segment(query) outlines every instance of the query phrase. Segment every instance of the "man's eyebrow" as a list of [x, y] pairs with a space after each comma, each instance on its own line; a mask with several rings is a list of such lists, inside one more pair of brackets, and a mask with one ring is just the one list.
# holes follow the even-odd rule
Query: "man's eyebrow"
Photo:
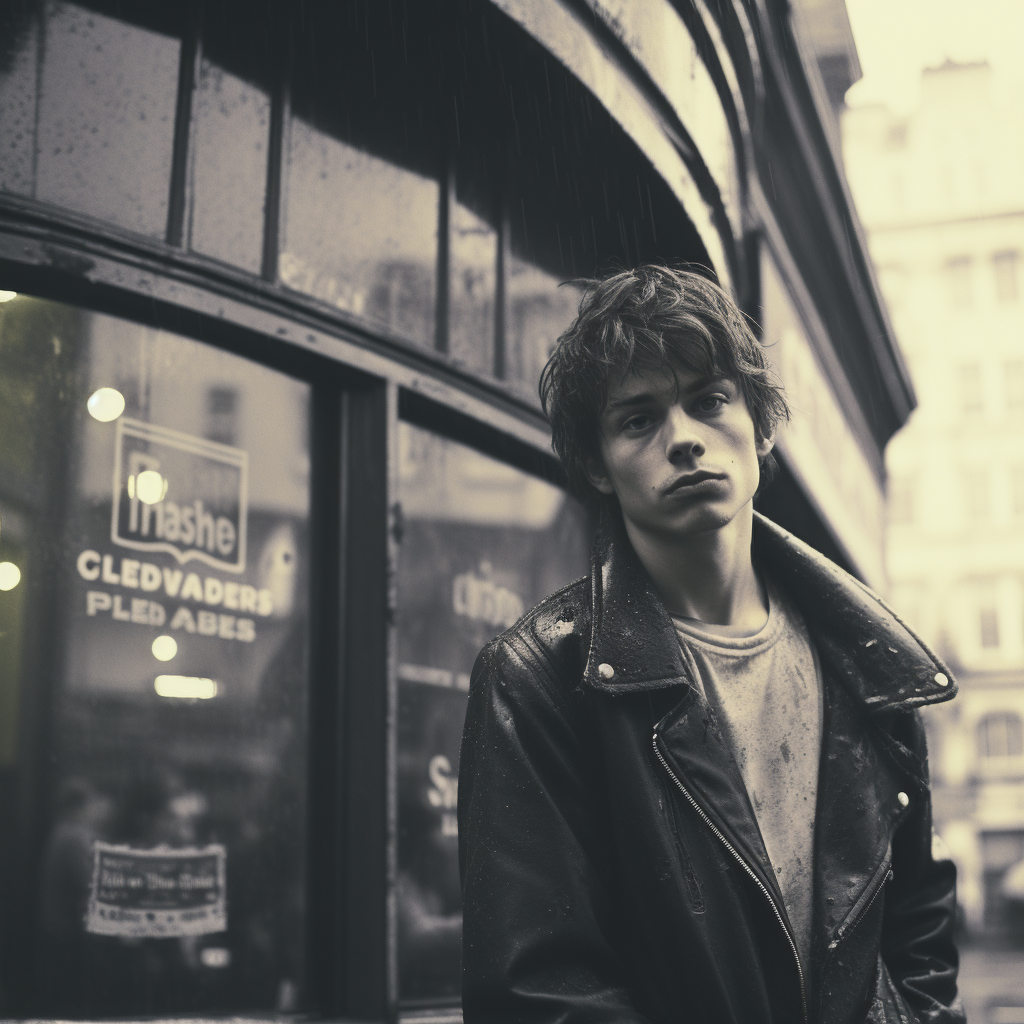
[[[664, 389], [645, 391], [614, 400], [609, 400], [606, 404], [605, 411], [616, 411], [644, 405], [656, 399], [663, 393]], [[709, 386], [730, 379], [724, 375], [712, 375], [695, 381], [684, 388], [680, 389], [680, 396], [689, 396]]]

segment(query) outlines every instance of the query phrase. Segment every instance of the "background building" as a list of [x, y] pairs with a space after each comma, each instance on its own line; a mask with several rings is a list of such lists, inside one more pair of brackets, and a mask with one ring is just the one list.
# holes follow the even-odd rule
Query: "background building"
[[881, 106], [852, 108], [844, 118], [844, 147], [848, 172], [900, 344], [910, 366], [921, 405], [885, 450], [889, 482], [887, 550], [892, 602], [952, 666], [963, 689], [957, 702], [928, 710], [936, 826], [960, 867], [959, 893], [968, 926], [974, 933], [1020, 931], [1024, 917], [1024, 698], [1024, 302], [1021, 259], [1024, 252], [1024, 138], [1021, 104], [993, 98], [988, 64], [947, 62], [923, 73], [920, 105], [910, 116], [895, 116]]
[[835, 119], [837, 90], [857, 73], [841, 3], [816, 3], [806, 19], [781, 0], [523, 0], [145, 3], [25, 0], [0, 6], [0, 517], [0, 901], [0, 1014], [41, 1018], [293, 1013], [337, 1019], [458, 1021], [460, 936], [456, 807], [459, 736], [475, 651], [535, 600], [587, 570], [588, 521], [564, 490], [535, 392], [539, 370], [578, 302], [568, 279], [650, 259], [690, 261], [720, 280], [760, 325], [793, 400], [794, 421], [779, 439], [782, 473], [761, 498], [764, 510], [871, 583], [883, 587], [883, 449], [915, 404], [843, 180]]

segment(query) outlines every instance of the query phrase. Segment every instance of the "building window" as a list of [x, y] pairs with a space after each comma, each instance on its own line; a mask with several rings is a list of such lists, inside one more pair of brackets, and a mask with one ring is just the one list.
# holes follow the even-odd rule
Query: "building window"
[[998, 610], [996, 606], [985, 604], [979, 610], [979, 626], [981, 646], [985, 649], [994, 649], [999, 647], [1000, 640], [999, 635]]
[[915, 517], [915, 500], [916, 480], [911, 476], [892, 475], [889, 481], [887, 500], [888, 516], [890, 525], [911, 525]]
[[993, 758], [1020, 757], [1024, 752], [1024, 733], [1021, 716], [1014, 712], [997, 712], [985, 716], [980, 722], [977, 729], [978, 747], [979, 756], [984, 759]]
[[1024, 411], [1024, 361], [1016, 359], [1005, 361], [1003, 369], [1003, 374], [1005, 390], [1006, 408], [1008, 413], [1019, 413]]
[[992, 258], [997, 300], [1001, 302], [1012, 302], [1018, 298], [1018, 271], [1019, 255], [1017, 251], [1012, 250], [996, 253]]
[[208, 389], [206, 403], [206, 427], [205, 436], [210, 439], [228, 445], [236, 444], [238, 394], [237, 389], [229, 386], [218, 385]]
[[963, 484], [964, 506], [968, 521], [976, 522], [988, 520], [991, 512], [991, 501], [989, 475], [987, 469], [969, 469], [964, 471]]
[[982, 412], [984, 408], [984, 398], [981, 367], [978, 363], [961, 365], [959, 377], [962, 411], [966, 413]]
[[1011, 467], [1010, 476], [1011, 513], [1014, 518], [1024, 517], [1024, 466]]
[[971, 257], [964, 256], [949, 260], [946, 265], [946, 279], [947, 292], [950, 302], [956, 306], [965, 306], [971, 304], [973, 296], [972, 280], [973, 276], [973, 261]]

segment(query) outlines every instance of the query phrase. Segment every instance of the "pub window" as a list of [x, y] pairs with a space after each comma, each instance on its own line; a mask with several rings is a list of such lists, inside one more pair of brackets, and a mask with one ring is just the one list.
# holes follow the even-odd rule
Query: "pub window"
[[995, 279], [995, 287], [997, 300], [1001, 302], [1014, 302], [1018, 297], [1018, 270], [1020, 254], [1015, 249], [996, 253], [992, 259], [993, 270]]
[[[178, 334], [22, 294], [0, 307], [0, 343], [4, 357], [0, 406], [0, 560], [18, 568], [17, 584], [0, 594], [0, 800], [14, 809], [14, 777], [33, 797], [17, 827], [0, 829], [0, 863], [18, 866], [0, 874], [0, 989], [37, 1015], [64, 1017], [291, 1010], [304, 1001], [305, 872], [310, 478], [296, 469], [308, 463], [309, 384]], [[245, 401], [258, 402], [260, 417], [235, 417]]]
[[973, 261], [971, 257], [965, 256], [951, 259], [946, 263], [945, 271], [947, 295], [952, 305], [959, 306], [969, 306], [973, 300]]
[[123, 228], [160, 239], [166, 231], [181, 35], [172, 8], [129, 1], [123, 4], [26, 3], [5, 5], [0, 24], [10, 55], [0, 72], [0, 130], [14, 148], [5, 151], [0, 180], [4, 188], [110, 222]]
[[1020, 757], [1024, 752], [1024, 728], [1020, 714], [1013, 712], [997, 712], [985, 716], [979, 723], [977, 729], [978, 751], [980, 756], [985, 759], [994, 758]]
[[402, 421], [399, 425], [399, 490], [402, 524], [398, 582], [398, 918], [399, 997], [407, 1007], [457, 1003], [461, 989], [461, 903], [458, 860], [457, 785], [459, 750], [472, 667], [480, 648], [542, 598], [588, 571], [587, 523], [581, 507], [557, 487], [455, 441]]

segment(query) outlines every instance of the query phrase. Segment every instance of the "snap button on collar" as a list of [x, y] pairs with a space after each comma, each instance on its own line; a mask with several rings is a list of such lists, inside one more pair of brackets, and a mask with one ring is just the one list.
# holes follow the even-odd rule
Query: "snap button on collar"
[[902, 807], [907, 807], [910, 801], [906, 792], [900, 791], [897, 795], [897, 799]]
[[609, 663], [601, 663], [598, 667], [598, 673], [600, 677], [606, 680], [609, 680], [613, 678], [615, 674], [614, 668]]
[[949, 685], [949, 679], [945, 674], [940, 672], [934, 676], [934, 682], [941, 687], [945, 687]]

